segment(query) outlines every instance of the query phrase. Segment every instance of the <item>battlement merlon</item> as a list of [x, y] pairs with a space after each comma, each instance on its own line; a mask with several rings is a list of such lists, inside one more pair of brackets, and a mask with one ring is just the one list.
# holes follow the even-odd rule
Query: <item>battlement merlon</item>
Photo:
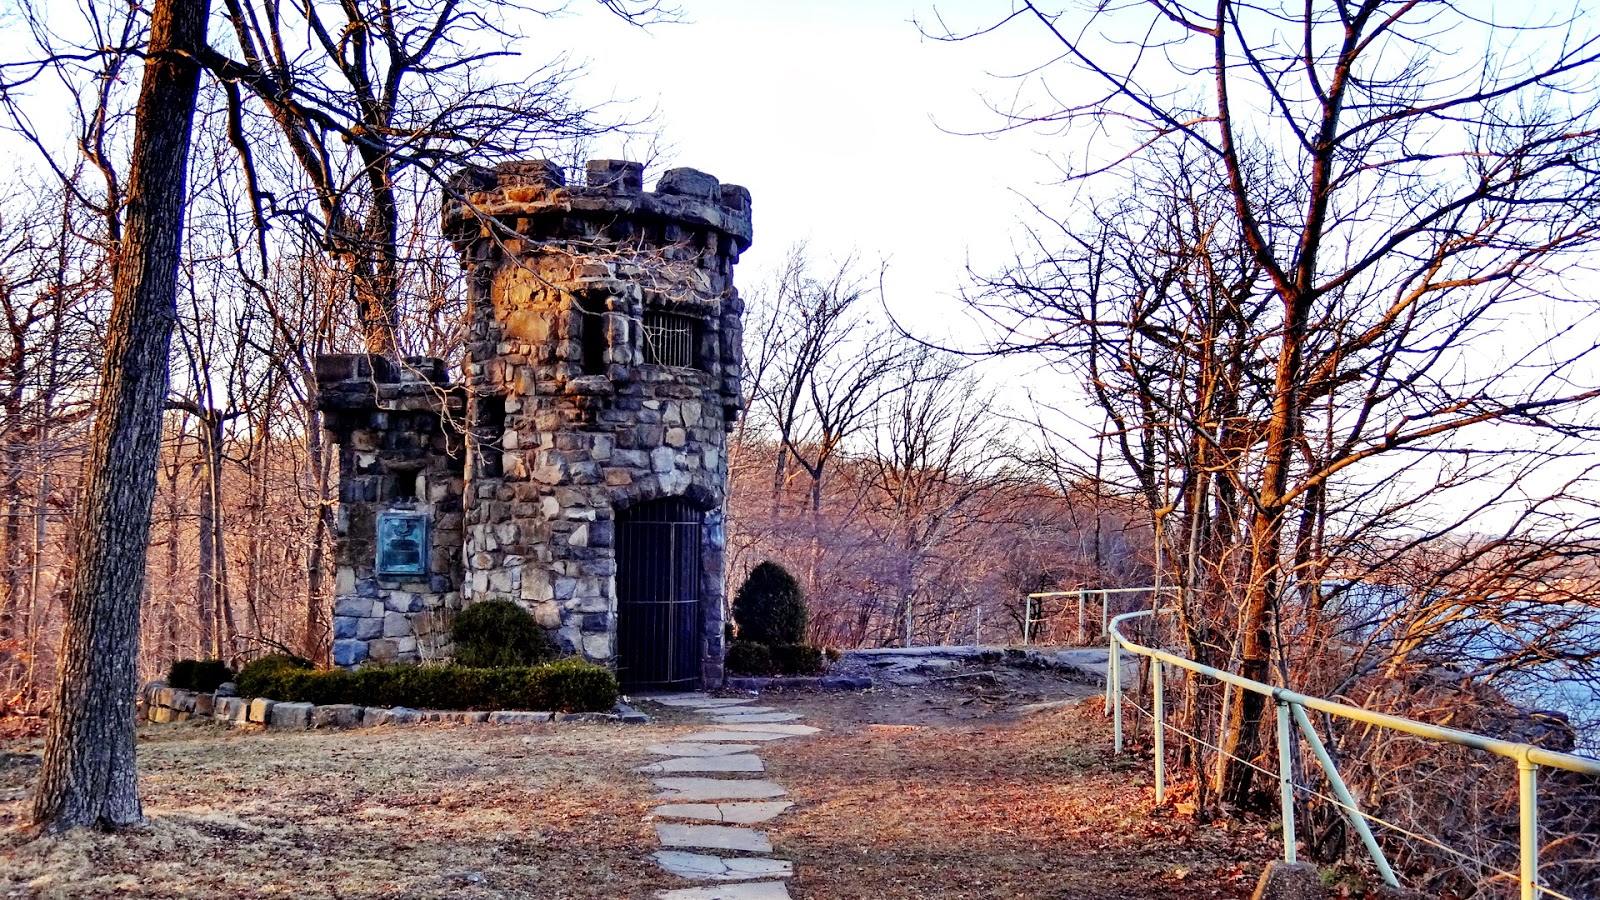
[[467, 168], [452, 178], [445, 194], [442, 215], [444, 233], [461, 252], [480, 239], [495, 237], [541, 241], [576, 239], [617, 242], [642, 239], [646, 244], [678, 243], [682, 231], [715, 233], [721, 249], [733, 262], [752, 243], [751, 194], [743, 186], [722, 184], [712, 175], [685, 167], [663, 172], [654, 192], [643, 191], [643, 164], [619, 160], [590, 160], [586, 167], [586, 186], [568, 186], [561, 166], [546, 160], [504, 162], [492, 168]]
[[443, 360], [429, 357], [406, 357], [398, 359], [366, 354], [324, 354], [315, 360], [318, 409], [324, 413], [326, 427], [335, 432], [345, 430], [345, 413], [361, 415], [378, 411], [429, 413], [446, 416], [461, 416], [466, 397], [463, 388], [450, 380], [447, 364]]

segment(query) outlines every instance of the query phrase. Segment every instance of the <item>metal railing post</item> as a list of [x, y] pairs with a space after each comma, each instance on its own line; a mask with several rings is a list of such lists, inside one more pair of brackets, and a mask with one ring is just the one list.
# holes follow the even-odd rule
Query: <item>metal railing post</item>
[[1103, 590], [1099, 593], [1102, 607], [1102, 635], [1109, 631], [1109, 593]]
[[1524, 758], [1517, 760], [1519, 775], [1520, 813], [1520, 884], [1522, 900], [1536, 900], [1540, 892], [1538, 886], [1538, 862], [1539, 850], [1538, 825], [1537, 765]]
[[1151, 658], [1153, 732], [1154, 748], [1154, 780], [1155, 802], [1158, 806], [1165, 803], [1165, 787], [1164, 694], [1162, 664], [1159, 660]]
[[1279, 699], [1276, 710], [1280, 793], [1284, 860], [1291, 865], [1297, 862], [1297, 842], [1295, 818], [1295, 803], [1290, 738], [1290, 703]]
[[1086, 641], [1085, 602], [1084, 594], [1081, 590], [1077, 592], [1077, 609], [1078, 613], [1077, 622], [1078, 641]]
[[1110, 715], [1112, 711], [1112, 697], [1114, 684], [1112, 668], [1110, 662], [1112, 655], [1116, 652], [1114, 635], [1108, 639], [1108, 649], [1107, 668], [1105, 676], [1104, 707], [1104, 714]]
[[1123, 747], [1122, 691], [1120, 681], [1121, 672], [1119, 642], [1114, 634], [1111, 638], [1107, 677], [1111, 690], [1114, 724], [1114, 753], [1121, 754]]
[[1029, 595], [1025, 601], [1025, 613], [1022, 631], [1022, 642], [1023, 646], [1029, 646], [1030, 628], [1032, 617], [1033, 598]]
[[[1123, 623], [1172, 611], [1153, 609], [1124, 613], [1111, 618], [1107, 627], [1106, 715], [1115, 715], [1115, 748], [1119, 754], [1123, 748], [1121, 666], [1123, 652], [1151, 658], [1154, 696], [1157, 796], [1165, 798], [1165, 754], [1164, 665], [1213, 679], [1230, 687], [1271, 698], [1276, 704], [1281, 796], [1284, 809], [1285, 858], [1297, 858], [1297, 833], [1294, 823], [1294, 791], [1302, 788], [1294, 780], [1295, 739], [1286, 719], [1292, 716], [1326, 779], [1332, 798], [1357, 834], [1384, 883], [1398, 887], [1398, 881], [1367, 820], [1308, 715], [1310, 709], [1331, 717], [1493, 754], [1518, 763], [1520, 828], [1519, 841], [1519, 875], [1496, 869], [1502, 877], [1518, 880], [1523, 900], [1535, 900], [1542, 895], [1564, 896], [1541, 885], [1538, 797], [1538, 768], [1544, 766], [1600, 777], [1600, 760], [1408, 719], [1256, 681], [1123, 636]], [[1148, 589], [1088, 590], [1104, 600], [1112, 594]]]
[[1399, 887], [1398, 880], [1347, 786], [1301, 705], [1293, 705], [1292, 711], [1312, 751], [1323, 771], [1336, 798], [1342, 806], [1347, 819], [1358, 834], [1364, 846], [1386, 884], [1392, 887]]

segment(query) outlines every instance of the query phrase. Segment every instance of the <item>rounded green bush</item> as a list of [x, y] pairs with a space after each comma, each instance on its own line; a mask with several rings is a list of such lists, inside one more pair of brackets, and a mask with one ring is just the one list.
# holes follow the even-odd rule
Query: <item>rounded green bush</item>
[[275, 699], [272, 689], [285, 677], [293, 674], [312, 670], [315, 666], [310, 660], [291, 654], [270, 654], [247, 663], [239, 673], [236, 682], [240, 695], [246, 697], [256, 697], [263, 696]]
[[751, 641], [771, 646], [805, 643], [808, 613], [803, 593], [795, 578], [778, 564], [766, 561], [755, 567], [738, 590], [733, 603], [733, 617], [738, 627], [739, 641]]
[[771, 649], [763, 643], [745, 640], [736, 640], [728, 645], [724, 659], [724, 665], [728, 673], [738, 675], [765, 676], [774, 674], [775, 670]]
[[461, 666], [477, 668], [493, 668], [531, 665], [553, 659], [559, 655], [559, 650], [546, 632], [525, 609], [510, 600], [496, 599], [471, 604], [455, 615], [450, 628], [455, 660]]
[[216, 690], [222, 683], [232, 680], [235, 673], [222, 660], [212, 659], [182, 659], [174, 660], [170, 667], [167, 679], [167, 686], [178, 689], [208, 693]]

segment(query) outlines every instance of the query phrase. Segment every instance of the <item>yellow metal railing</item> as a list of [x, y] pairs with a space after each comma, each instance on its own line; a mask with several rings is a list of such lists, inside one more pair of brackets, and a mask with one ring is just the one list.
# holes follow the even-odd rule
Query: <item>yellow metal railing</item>
[[1147, 712], [1153, 724], [1156, 803], [1165, 801], [1165, 731], [1163, 665], [1169, 665], [1271, 698], [1277, 705], [1278, 770], [1285, 860], [1296, 861], [1294, 794], [1290, 753], [1291, 719], [1303, 735], [1336, 796], [1331, 799], [1342, 809], [1387, 885], [1398, 886], [1397, 879], [1363, 814], [1307, 715], [1307, 708], [1343, 719], [1487, 752], [1516, 762], [1519, 780], [1520, 834], [1520, 871], [1513, 876], [1519, 880], [1522, 900], [1536, 900], [1541, 895], [1567, 900], [1566, 895], [1538, 883], [1538, 770], [1542, 766], [1600, 777], [1600, 760], [1547, 750], [1536, 746], [1433, 725], [1275, 687], [1207, 666], [1176, 654], [1130, 641], [1121, 634], [1120, 627], [1127, 620], [1157, 615], [1158, 610], [1142, 610], [1111, 617], [1106, 629], [1109, 639], [1106, 702], [1114, 721], [1114, 748], [1119, 754], [1123, 748], [1122, 652], [1149, 658], [1153, 708]]

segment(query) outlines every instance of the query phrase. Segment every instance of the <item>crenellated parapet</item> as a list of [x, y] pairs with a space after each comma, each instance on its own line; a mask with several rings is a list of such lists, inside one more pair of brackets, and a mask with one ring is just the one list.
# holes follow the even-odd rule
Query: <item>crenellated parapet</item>
[[663, 172], [654, 191], [643, 190], [643, 165], [621, 160], [593, 160], [587, 164], [585, 186], [568, 185], [562, 168], [547, 160], [508, 162], [493, 168], [462, 171], [452, 182], [443, 207], [444, 232], [462, 252], [478, 240], [519, 236], [538, 242], [571, 240], [620, 244], [636, 240], [656, 248], [685, 243], [701, 251], [706, 262], [734, 262], [751, 243], [751, 196], [743, 186], [721, 184], [713, 175], [684, 167]]

